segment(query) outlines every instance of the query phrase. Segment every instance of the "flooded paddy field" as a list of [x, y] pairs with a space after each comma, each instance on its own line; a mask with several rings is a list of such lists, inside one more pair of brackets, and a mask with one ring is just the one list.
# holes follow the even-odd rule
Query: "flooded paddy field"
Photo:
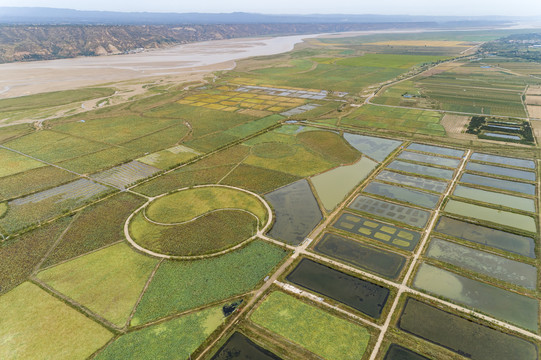
[[355, 277], [305, 258], [301, 260], [292, 272], [287, 275], [286, 279], [290, 282], [330, 298], [353, 308], [373, 318], [378, 319], [381, 315], [390, 293], [389, 289], [362, 279]]
[[520, 197], [511, 195], [474, 188], [458, 184], [455, 189], [453, 195], [473, 200], [496, 205], [499, 205], [524, 211], [535, 212], [536, 208], [535, 202], [533, 199]]
[[280, 360], [282, 359], [269, 351], [261, 347], [239, 332], [235, 332], [217, 352], [210, 360], [247, 360], [251, 359], [266, 360]]
[[418, 153], [405, 151], [400, 154], [397, 158], [400, 159], [409, 160], [422, 163], [434, 165], [440, 165], [445, 167], [456, 168], [460, 164], [460, 160], [437, 156]]
[[511, 359], [532, 360], [538, 360], [537, 347], [534, 343], [512, 335], [506, 334], [491, 328], [460, 317], [411, 298], [408, 298], [398, 323], [400, 329], [430, 342], [437, 344], [468, 358], [479, 360], [507, 360]]
[[344, 138], [355, 148], [362, 153], [371, 158], [379, 162], [381, 162], [391, 153], [403, 143], [401, 141], [382, 138], [370, 136], [353, 134], [348, 133], [344, 133]]
[[492, 254], [440, 239], [434, 237], [431, 241], [427, 251], [426, 256], [434, 259], [498, 279], [507, 282], [520, 286], [535, 290], [537, 286], [537, 270], [535, 266], [523, 263]]
[[435, 231], [439, 233], [472, 242], [507, 251], [517, 254], [532, 258], [536, 258], [535, 251], [535, 243], [533, 238], [507, 232], [469, 223], [444, 216], [442, 216], [439, 220], [436, 226]]
[[397, 279], [399, 276], [406, 262], [406, 258], [403, 256], [360, 243], [356, 241], [334, 234], [326, 233], [314, 248], [315, 252], [325, 255], [363, 269], [391, 279]]
[[491, 163], [497, 164], [506, 165], [531, 169], [535, 169], [535, 162], [531, 160], [506, 157], [479, 153], [475, 153], [471, 155], [470, 159], [473, 160]]
[[157, 168], [138, 161], [131, 161], [131, 162], [112, 168], [96, 174], [92, 175], [92, 179], [106, 183], [122, 189], [131, 184], [137, 181], [148, 177], [160, 171], [161, 170]]
[[447, 298], [455, 302], [475, 309], [500, 319], [514, 324], [535, 332], [538, 331], [539, 302], [535, 299], [531, 298], [490, 285], [458, 275], [454, 273], [423, 263], [419, 268], [413, 282], [413, 286], [417, 288], [439, 296]]
[[385, 355], [384, 360], [429, 360], [429, 359], [410, 350], [399, 345], [395, 344], [391, 344]]
[[484, 176], [466, 173], [461, 176], [460, 182], [494, 188], [498, 189], [511, 191], [521, 193], [528, 195], [535, 195], [536, 191], [536, 186], [533, 184], [525, 183], [517, 181], [506, 180], [500, 179]]
[[266, 200], [270, 202], [276, 213], [276, 220], [269, 234], [272, 237], [290, 244], [297, 245], [301, 243], [322, 219], [322, 215], [316, 200], [306, 180], [301, 180], [269, 193], [265, 196]]
[[413, 176], [398, 173], [386, 170], [383, 170], [374, 178], [378, 180], [400, 184], [434, 192], [443, 193], [447, 187], [448, 183], [441, 181], [434, 180]]
[[390, 199], [408, 203], [422, 207], [434, 209], [439, 202], [440, 196], [424, 192], [378, 182], [372, 182], [364, 188], [363, 192], [384, 197]]
[[447, 156], [456, 157], [462, 157], [465, 151], [461, 150], [443, 147], [428, 145], [415, 143], [411, 143], [407, 148], [409, 150], [419, 151], [424, 152]]
[[362, 157], [359, 161], [352, 165], [338, 167], [334, 169], [310, 178], [324, 207], [327, 211], [331, 211], [363, 180], [373, 171], [378, 164], [366, 157]]
[[334, 224], [333, 227], [342, 230], [374, 240], [378, 242], [385, 243], [399, 248], [405, 250], [412, 251], [416, 246], [420, 238], [420, 233], [376, 221], [347, 213], [343, 213]]
[[407, 224], [414, 227], [423, 228], [428, 221], [430, 213], [427, 211], [413, 208], [406, 206], [394, 204], [386, 201], [379, 200], [365, 196], [359, 195], [349, 206], [349, 208], [385, 218]]
[[531, 171], [520, 170], [491, 165], [487, 165], [473, 162], [469, 162], [466, 166], [466, 170], [502, 176], [531, 181], [536, 181], [536, 174]]
[[416, 164], [395, 160], [386, 167], [389, 169], [391, 169], [419, 175], [423, 175], [440, 179], [451, 180], [453, 176], [454, 171], [452, 170], [438, 168], [424, 165]]
[[481, 206], [454, 200], [449, 200], [444, 209], [447, 212], [451, 213], [493, 223], [499, 225], [510, 227], [534, 233], [538, 230], [535, 221], [532, 217], [528, 216]]

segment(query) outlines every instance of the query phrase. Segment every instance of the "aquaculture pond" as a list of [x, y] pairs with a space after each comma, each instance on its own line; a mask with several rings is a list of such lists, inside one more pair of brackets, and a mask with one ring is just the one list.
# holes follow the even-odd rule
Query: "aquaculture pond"
[[473, 360], [508, 360], [512, 359], [533, 360], [538, 360], [537, 347], [534, 343], [515, 336], [510, 335], [452, 314], [411, 298], [408, 298], [398, 323], [398, 327], [402, 330], [448, 349]]
[[427, 358], [397, 344], [391, 344], [385, 355], [384, 360], [431, 360]]
[[345, 166], [341, 166], [311, 178], [312, 182], [320, 200], [327, 211], [331, 211], [363, 180], [373, 171], [378, 164], [366, 157], [362, 157], [359, 161], [352, 165]]
[[374, 178], [378, 180], [400, 184], [434, 192], [443, 193], [447, 187], [448, 183], [447, 182], [429, 179], [413, 176], [398, 173], [386, 170], [383, 170]]
[[456, 196], [491, 204], [498, 205], [525, 211], [532, 212], [536, 211], [535, 201], [532, 199], [494, 192], [470, 187], [458, 184], [453, 194]]
[[452, 170], [438, 168], [434, 167], [395, 160], [388, 165], [387, 168], [391, 169], [419, 175], [423, 175], [441, 179], [450, 180], [452, 179], [454, 171]]
[[440, 239], [434, 237], [431, 241], [427, 251], [426, 256], [434, 259], [498, 279], [507, 282], [534, 290], [537, 288], [537, 267], [492, 254]]
[[536, 191], [536, 186], [533, 184], [525, 183], [516, 181], [499, 179], [490, 177], [466, 173], [461, 176], [460, 182], [465, 183], [489, 187], [498, 189], [511, 191], [525, 194], [530, 195], [535, 195]]
[[446, 212], [490, 222], [501, 225], [516, 228], [534, 233], [538, 230], [535, 221], [532, 217], [501, 210], [486, 207], [463, 202], [455, 200], [449, 200], [444, 208]]
[[515, 158], [501, 156], [493, 155], [479, 153], [475, 153], [471, 155], [470, 159], [480, 161], [497, 164], [507, 165], [531, 169], [535, 169], [535, 162], [531, 160]]
[[507, 232], [469, 223], [444, 216], [442, 216], [439, 220], [436, 226], [435, 231], [439, 233], [472, 242], [507, 251], [532, 258], [536, 258], [535, 251], [535, 243], [533, 238]]
[[413, 250], [416, 246], [420, 238], [420, 234], [416, 232], [380, 222], [355, 215], [347, 213], [343, 213], [333, 225], [333, 227], [383, 243], [385, 243], [409, 251]]
[[531, 181], [536, 181], [536, 176], [534, 172], [522, 170], [513, 169], [497, 166], [482, 164], [473, 162], [469, 162], [466, 166], [467, 170], [473, 171], [490, 174], [514, 178]]
[[430, 213], [427, 211], [413, 208], [406, 206], [394, 204], [386, 201], [376, 199], [361, 195], [360, 195], [350, 204], [349, 208], [396, 221], [420, 228], [424, 227], [428, 221]]
[[362, 153], [375, 160], [381, 162], [391, 153], [403, 143], [400, 141], [382, 138], [348, 133], [344, 133], [344, 138], [355, 148]]
[[430, 153], [454, 157], [462, 157], [465, 151], [461, 150], [442, 147], [429, 145], [413, 143], [407, 147], [408, 150], [412, 150]]
[[384, 197], [387, 198], [427, 208], [434, 209], [439, 201], [439, 196], [437, 195], [402, 187], [376, 182], [372, 182], [364, 188], [363, 192]]
[[312, 260], [304, 258], [299, 263], [285, 278], [290, 282], [335, 300], [353, 308], [373, 318], [379, 318], [386, 303], [390, 292], [389, 289], [362, 279], [350, 275], [326, 266]]
[[356, 241], [334, 234], [326, 233], [314, 248], [315, 252], [325, 255], [352, 265], [388, 278], [395, 279], [399, 276], [406, 262], [406, 258], [403, 256], [360, 243]]
[[512, 292], [478, 281], [423, 263], [419, 268], [412, 285], [417, 288], [451, 300], [459, 304], [470, 307], [497, 318], [514, 324], [535, 332], [538, 331], [539, 302], [535, 299], [531, 298]]
[[397, 158], [400, 159], [409, 160], [428, 164], [435, 165], [440, 165], [446, 167], [456, 168], [460, 164], [460, 160], [437, 156], [405, 151], [400, 154]]
[[280, 360], [282, 359], [269, 351], [259, 346], [250, 339], [239, 332], [235, 332], [217, 352], [210, 360], [248, 360], [252, 359], [263, 360]]
[[269, 193], [265, 196], [266, 200], [271, 204], [275, 212], [275, 222], [269, 234], [272, 237], [290, 244], [297, 245], [301, 243], [322, 219], [322, 215], [316, 200], [306, 180], [301, 180]]

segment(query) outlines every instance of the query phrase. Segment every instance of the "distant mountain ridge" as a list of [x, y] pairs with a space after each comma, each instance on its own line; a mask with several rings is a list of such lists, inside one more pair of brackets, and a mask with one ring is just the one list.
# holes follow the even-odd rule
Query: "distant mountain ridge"
[[422, 16], [400, 15], [350, 14], [328, 14], [296, 15], [292, 14], [274, 15], [239, 12], [227, 13], [171, 13], [135, 12], [85, 11], [66, 9], [32, 7], [0, 7], [0, 24], [41, 25], [162, 25], [195, 24], [272, 24], [287, 23], [291, 24], [330, 23], [336, 24], [353, 23], [385, 23], [408, 22], [435, 22], [441, 25], [451, 22], [473, 21], [478, 22], [507, 22], [519, 20], [515, 17], [501, 17], [489, 16], [483, 17], [461, 16]]

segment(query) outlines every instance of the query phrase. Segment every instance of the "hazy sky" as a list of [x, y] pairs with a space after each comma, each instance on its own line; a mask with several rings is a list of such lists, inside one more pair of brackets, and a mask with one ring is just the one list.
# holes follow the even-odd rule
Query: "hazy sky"
[[169, 12], [233, 12], [237, 11], [278, 14], [348, 13], [363, 14], [398, 14], [421, 15], [495, 15], [526, 16], [541, 15], [541, 0], [515, 0], [511, 1], [493, 0], [378, 0], [265, 0], [202, 0], [196, 1], [176, 0], [0, 0], [0, 6], [34, 6], [66, 8], [85, 10], [134, 11]]

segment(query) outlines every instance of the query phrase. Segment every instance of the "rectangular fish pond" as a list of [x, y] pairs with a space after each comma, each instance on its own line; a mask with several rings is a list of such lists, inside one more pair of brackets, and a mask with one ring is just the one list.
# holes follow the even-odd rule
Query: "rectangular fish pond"
[[431, 241], [427, 251], [426, 256], [434, 259], [498, 279], [507, 282], [520, 286], [535, 290], [537, 286], [537, 267], [492, 254], [440, 239], [434, 237]]
[[366, 157], [362, 157], [359, 161], [352, 165], [341, 166], [310, 178], [324, 207], [327, 211], [331, 211], [363, 180], [373, 171], [378, 164]]
[[511, 191], [525, 194], [530, 195], [536, 195], [536, 186], [533, 184], [526, 183], [510, 180], [506, 180], [466, 173], [461, 176], [460, 182], [465, 183], [489, 187], [498, 189]]
[[486, 207], [463, 202], [455, 200], [449, 200], [445, 207], [445, 211], [451, 213], [493, 223], [526, 231], [536, 233], [537, 229], [536, 222], [532, 217], [501, 210]]
[[391, 153], [403, 143], [401, 141], [364, 135], [360, 135], [348, 133], [344, 133], [345, 140], [356, 149], [367, 156], [379, 162], [381, 162]]
[[440, 165], [445, 167], [456, 168], [460, 164], [460, 160], [437, 156], [405, 151], [400, 154], [397, 158], [400, 159], [409, 160], [422, 163], [434, 165]]
[[440, 197], [437, 195], [425, 192], [378, 182], [372, 182], [364, 188], [363, 192], [384, 197], [393, 200], [404, 202], [422, 207], [433, 209], [435, 208], [439, 201]]
[[447, 156], [456, 157], [462, 157], [465, 151], [461, 150], [443, 147], [428, 145], [424, 144], [412, 143], [406, 148], [409, 150], [419, 151]]
[[520, 197], [501, 193], [478, 189], [458, 184], [455, 189], [453, 195], [473, 200], [496, 205], [499, 205], [524, 211], [535, 213], [536, 209], [535, 202], [533, 199]]
[[439, 193], [443, 193], [446, 189], [448, 185], [447, 182], [429, 179], [408, 175], [398, 173], [386, 170], [382, 170], [375, 178], [375, 179], [383, 181], [395, 183], [413, 187], [425, 190], [432, 191]]
[[536, 174], [531, 171], [520, 170], [503, 167], [483, 164], [473, 162], [469, 162], [466, 166], [466, 169], [472, 171], [502, 176], [514, 178], [531, 181], [536, 181]]
[[494, 317], [527, 329], [534, 332], [538, 331], [539, 302], [535, 299], [499, 288], [479, 281], [473, 280], [443, 269], [423, 263], [419, 268], [413, 282], [413, 286], [421, 290], [449, 299], [454, 302], [480, 311]]
[[303, 258], [292, 272], [287, 275], [287, 281], [330, 298], [346, 305], [376, 319], [380, 317], [389, 296], [390, 290], [384, 287], [339, 271], [309, 259]]
[[415, 248], [420, 238], [420, 233], [414, 231], [408, 230], [392, 225], [387, 224], [348, 213], [343, 213], [333, 225], [334, 228], [346, 231], [351, 233], [357, 235], [383, 243], [385, 243], [404, 250], [411, 251]]
[[233, 359], [242, 360], [250, 359], [267, 360], [280, 360], [282, 359], [269, 351], [259, 346], [250, 339], [239, 332], [235, 332], [217, 352], [210, 360], [235, 360]]
[[411, 163], [397, 160], [395, 160], [388, 165], [387, 168], [390, 169], [411, 173], [419, 175], [423, 175], [435, 178], [450, 180], [453, 178], [454, 171], [452, 170], [437, 168], [435, 167]]
[[384, 360], [431, 360], [427, 358], [414, 352], [413, 351], [403, 347], [396, 344], [391, 344], [385, 355]]
[[408, 298], [398, 323], [398, 328], [430, 342], [444, 347], [461, 355], [474, 360], [509, 360], [513, 359], [528, 360], [538, 360], [538, 350], [535, 344], [516, 336], [507, 334], [439, 309], [412, 298]]
[[415, 227], [422, 228], [427, 224], [430, 214], [428, 211], [413, 208], [403, 205], [394, 204], [389, 202], [368, 197], [360, 194], [349, 206], [350, 209], [356, 210], [385, 218], [410, 225]]
[[512, 166], [525, 168], [530, 169], [535, 169], [535, 162], [531, 160], [525, 159], [514, 158], [501, 156], [493, 155], [479, 153], [475, 153], [471, 155], [470, 159], [485, 162], [497, 164], [508, 165]]
[[528, 237], [482, 226], [458, 220], [448, 217], [442, 216], [439, 220], [436, 226], [435, 231], [441, 234], [472, 242], [507, 251], [517, 254], [532, 258], [536, 258], [535, 251], [535, 243], [533, 238]]
[[326, 233], [314, 248], [315, 252], [344, 262], [367, 271], [392, 279], [397, 279], [401, 272], [406, 262], [406, 257], [394, 253], [363, 244], [359, 242], [334, 234]]

